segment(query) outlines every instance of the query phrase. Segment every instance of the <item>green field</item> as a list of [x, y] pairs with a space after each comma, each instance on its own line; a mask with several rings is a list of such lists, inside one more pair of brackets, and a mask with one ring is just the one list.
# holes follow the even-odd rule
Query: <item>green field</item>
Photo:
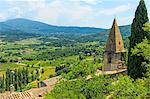
[[[78, 42], [71, 44], [66, 44], [66, 42], [61, 42], [61, 45], [58, 45], [58, 42], [62, 40], [56, 37], [48, 37], [44, 39], [49, 39], [49, 41], [40, 39], [45, 37], [37, 37], [39, 38], [35, 38], [25, 39], [20, 41], [10, 42], [1, 41], [0, 44], [0, 77], [5, 76], [5, 73], [7, 69], [9, 69], [13, 71], [17, 70], [21, 70], [24, 68], [28, 68], [29, 72], [30, 79], [31, 79], [32, 75], [32, 73], [42, 68], [44, 72], [40, 74], [40, 81], [42, 81], [58, 75], [64, 71], [54, 72], [56, 71], [56, 67], [60, 68], [64, 66], [67, 68], [72, 65], [77, 64], [81, 64], [83, 63], [90, 64], [95, 67], [99, 67], [101, 66], [100, 62], [102, 61], [101, 53], [102, 55], [103, 48], [99, 42]], [[36, 83], [37, 83], [35, 79], [35, 81], [30, 81], [29, 85], [23, 89], [29, 89], [35, 87]], [[53, 43], [55, 44], [50, 44]]]

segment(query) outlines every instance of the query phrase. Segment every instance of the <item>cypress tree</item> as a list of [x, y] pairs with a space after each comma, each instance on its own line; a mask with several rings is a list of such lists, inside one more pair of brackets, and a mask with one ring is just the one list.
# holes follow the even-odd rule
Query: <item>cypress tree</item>
[[34, 78], [34, 71], [32, 71], [31, 74], [31, 81], [32, 81], [36, 80]]
[[0, 77], [0, 92], [1, 94], [3, 89], [2, 88], [2, 77]]
[[14, 84], [14, 71], [10, 70], [10, 85], [13, 84]]
[[16, 91], [18, 88], [18, 82], [19, 84], [18, 78], [18, 72], [15, 68], [15, 72], [14, 77], [15, 75], [14, 80], [15, 80], [14, 85]]
[[139, 78], [143, 77], [143, 75], [146, 71], [146, 69], [143, 65], [142, 67], [142, 62], [144, 59], [143, 57], [135, 55], [134, 56], [130, 55], [132, 54], [131, 49], [135, 47], [134, 46], [139, 43], [143, 41], [142, 40], [146, 37], [149, 38], [148, 35], [148, 33], [143, 30], [143, 25], [147, 22], [149, 21], [148, 16], [147, 10], [146, 7], [144, 0], [141, 0], [139, 6], [138, 6], [136, 11], [135, 14], [135, 19], [134, 17], [133, 22], [131, 28], [130, 44], [128, 56], [128, 73], [131, 77], [135, 79], [139, 77]]
[[18, 85], [20, 89], [21, 92], [22, 90], [22, 77], [21, 70], [18, 70]]
[[22, 72], [21, 70], [22, 76], [22, 84], [25, 85], [26, 83], [26, 78], [25, 69], [23, 68]]
[[8, 89], [8, 80], [7, 82], [8, 77], [7, 72], [9, 70], [6, 70], [6, 77], [5, 81], [6, 87], [6, 92]]
[[4, 93], [5, 87], [5, 78], [3, 74], [2, 86], [3, 91]]
[[0, 93], [4, 92], [5, 88], [4, 90], [4, 82], [5, 78], [4, 80], [4, 74], [3, 77], [0, 77]]
[[6, 91], [9, 91], [10, 87], [9, 89], [10, 85], [10, 80], [11, 82], [10, 76], [10, 72], [11, 72], [8, 68], [6, 71], [6, 76], [5, 80], [6, 86]]
[[29, 82], [29, 72], [27, 67], [26, 69], [26, 84], [30, 83]]

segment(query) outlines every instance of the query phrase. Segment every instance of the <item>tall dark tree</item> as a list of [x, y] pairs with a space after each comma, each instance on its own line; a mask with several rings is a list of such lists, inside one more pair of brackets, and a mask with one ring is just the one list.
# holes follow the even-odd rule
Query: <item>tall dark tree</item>
[[18, 76], [18, 72], [15, 68], [15, 72], [14, 77], [15, 75], [14, 80], [15, 80], [14, 83], [15, 90], [19, 89], [18, 88], [18, 81], [19, 83]]
[[27, 67], [25, 71], [26, 79], [26, 84], [30, 83], [29, 82], [29, 72]]
[[4, 93], [5, 90], [5, 78], [3, 74], [3, 78], [2, 87]]
[[10, 87], [9, 89], [10, 85], [10, 80], [11, 82], [10, 77], [10, 72], [11, 72], [8, 68], [6, 71], [6, 76], [5, 80], [6, 86], [6, 91], [9, 91]]
[[4, 92], [4, 82], [5, 78], [4, 80], [4, 74], [3, 77], [0, 77], [0, 93]]
[[34, 81], [35, 80], [34, 71], [32, 71], [31, 74], [31, 81]]
[[128, 73], [131, 77], [135, 79], [139, 77], [139, 78], [142, 77], [144, 76], [142, 75], [146, 72], [146, 68], [143, 66], [142, 65], [142, 61], [145, 59], [141, 56], [133, 55], [132, 57], [132, 54], [131, 49], [135, 47], [133, 46], [137, 46], [135, 45], [142, 42], [142, 41], [145, 37], [149, 38], [148, 35], [148, 33], [143, 30], [143, 25], [147, 22], [149, 21], [148, 16], [147, 10], [146, 7], [144, 0], [141, 0], [139, 6], [138, 6], [136, 11], [135, 13], [135, 17], [133, 21], [131, 29], [130, 44], [128, 58]]
[[20, 89], [21, 92], [22, 90], [22, 77], [23, 79], [22, 75], [21, 70], [18, 70], [18, 82], [19, 80], [18, 85]]
[[21, 80], [23, 85], [27, 84], [26, 83], [26, 76], [24, 67], [22, 71], [21, 69], [22, 79]]

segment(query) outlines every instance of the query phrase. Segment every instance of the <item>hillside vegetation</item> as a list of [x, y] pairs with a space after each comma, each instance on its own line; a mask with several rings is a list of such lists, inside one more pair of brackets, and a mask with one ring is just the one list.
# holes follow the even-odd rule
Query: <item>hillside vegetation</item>
[[[0, 23], [0, 38], [3, 40], [8, 41], [12, 42], [10, 41], [22, 40], [28, 38], [39, 37], [44, 35], [45, 36], [52, 36], [56, 37], [59, 36], [61, 38], [65, 37], [66, 39], [70, 39], [70, 36], [72, 40], [76, 40], [77, 38], [81, 38], [83, 42], [84, 41], [85, 41], [106, 40], [107, 36], [109, 32], [109, 29], [98, 28], [90, 27], [83, 27], [59, 26], [50, 25], [43, 23], [26, 19], [17, 18], [19, 19], [14, 19], [3, 22]], [[126, 25], [128, 26], [120, 26], [121, 32], [124, 37], [128, 37], [130, 34], [130, 25]], [[64, 37], [61, 37], [62, 36]], [[79, 40], [81, 39], [78, 39]]]

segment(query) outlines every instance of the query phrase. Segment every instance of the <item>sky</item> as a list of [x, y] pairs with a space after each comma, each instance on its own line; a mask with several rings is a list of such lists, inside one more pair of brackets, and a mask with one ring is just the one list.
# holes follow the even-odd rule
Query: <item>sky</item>
[[[42, 22], [53, 25], [64, 26], [74, 26], [89, 27], [93, 27], [110, 28], [112, 24], [114, 17], [116, 17], [119, 25], [126, 25], [131, 24], [134, 17], [134, 14], [137, 7], [139, 3], [139, 0], [0, 0], [0, 22], [7, 21], [5, 20], [19, 18], [24, 18]], [[150, 0], [145, 0], [148, 12], [150, 18]]]

